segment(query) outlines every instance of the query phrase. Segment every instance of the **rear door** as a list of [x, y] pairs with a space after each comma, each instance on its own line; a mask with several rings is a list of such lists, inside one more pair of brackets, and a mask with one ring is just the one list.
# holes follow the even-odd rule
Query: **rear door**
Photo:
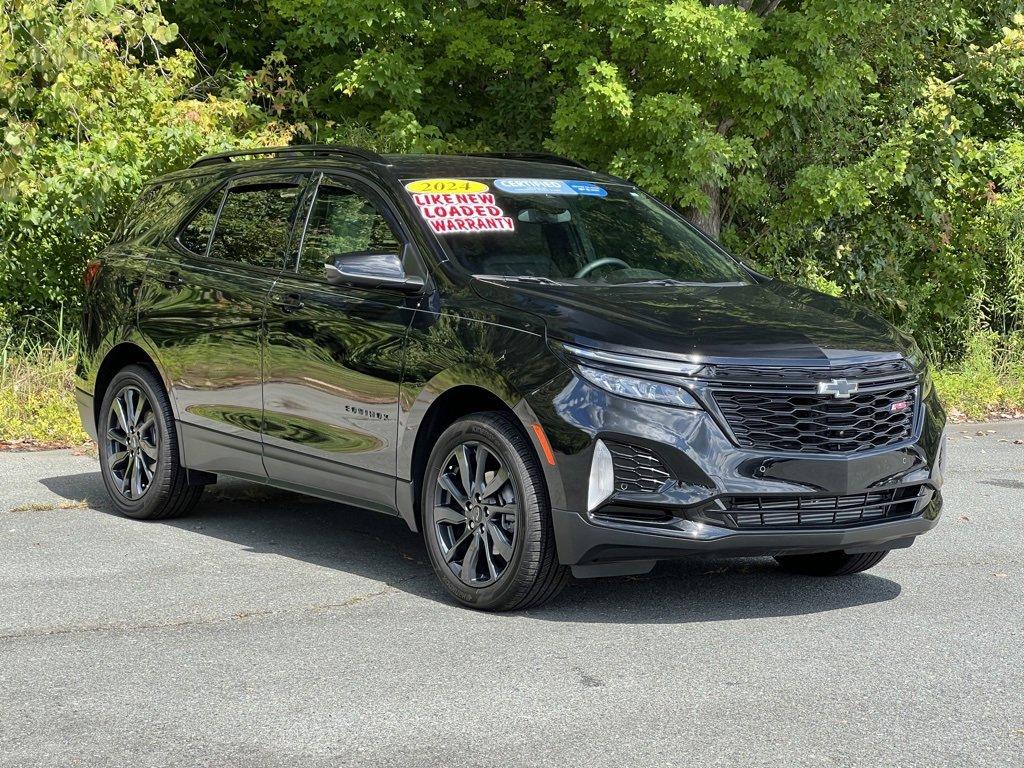
[[[277, 280], [267, 311], [264, 371], [264, 456], [268, 476], [279, 481], [319, 489], [328, 495], [393, 513], [399, 397], [406, 332], [412, 315], [410, 299], [396, 290], [331, 286], [324, 277], [324, 264], [334, 255], [359, 251], [400, 253], [407, 234], [382, 195], [366, 181], [343, 175], [324, 175], [310, 201], [304, 238], [299, 241], [298, 270]], [[418, 264], [405, 267], [416, 274], [422, 270]]]
[[258, 479], [265, 477], [261, 445], [262, 407], [262, 323], [269, 291], [284, 265], [295, 220], [295, 213], [305, 180], [304, 176], [291, 173], [250, 175], [236, 178], [210, 195], [181, 228], [170, 247], [148, 273], [145, 300], [140, 306], [140, 329], [154, 342], [162, 365], [169, 378], [178, 413], [186, 462], [191, 468], [226, 472]]

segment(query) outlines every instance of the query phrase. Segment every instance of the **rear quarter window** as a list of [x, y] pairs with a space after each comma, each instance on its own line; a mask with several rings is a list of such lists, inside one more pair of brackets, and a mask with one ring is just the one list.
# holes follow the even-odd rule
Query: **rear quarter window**
[[157, 183], [145, 188], [131, 207], [113, 239], [114, 243], [136, 241], [175, 221], [177, 212], [193, 198], [200, 184], [200, 179], [189, 178], [168, 182]]

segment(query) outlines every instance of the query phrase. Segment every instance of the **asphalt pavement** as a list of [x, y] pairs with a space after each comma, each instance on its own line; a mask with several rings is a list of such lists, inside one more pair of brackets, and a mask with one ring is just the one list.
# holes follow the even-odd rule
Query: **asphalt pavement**
[[577, 582], [543, 608], [510, 615], [487, 615], [455, 607], [435, 582], [418, 537], [395, 519], [252, 485], [226, 481], [208, 492], [198, 512], [186, 519], [151, 523], [128, 520], [111, 511], [93, 458], [64, 451], [0, 454], [0, 766], [618, 766], [1024, 766], [1024, 423], [953, 427], [944, 512], [940, 527], [866, 574], [834, 581], [782, 574], [769, 559], [679, 561], [660, 565], [650, 576]]

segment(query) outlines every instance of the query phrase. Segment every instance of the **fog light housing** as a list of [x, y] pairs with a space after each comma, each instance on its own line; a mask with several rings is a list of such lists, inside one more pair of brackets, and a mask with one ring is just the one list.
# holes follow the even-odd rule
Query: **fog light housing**
[[601, 440], [597, 440], [594, 447], [589, 478], [587, 511], [591, 512], [611, 496], [614, 491], [614, 464], [611, 452]]

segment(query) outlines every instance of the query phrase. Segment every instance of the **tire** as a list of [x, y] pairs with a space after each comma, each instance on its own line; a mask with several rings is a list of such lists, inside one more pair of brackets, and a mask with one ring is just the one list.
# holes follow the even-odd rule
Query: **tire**
[[127, 517], [148, 520], [165, 519], [186, 514], [194, 508], [202, 495], [203, 486], [188, 486], [186, 470], [181, 465], [172, 410], [166, 393], [159, 379], [150, 369], [137, 365], [130, 365], [118, 372], [112, 379], [105, 392], [97, 421], [97, 432], [99, 440], [99, 458], [103, 480], [115, 508]]
[[[421, 485], [422, 528], [429, 557], [438, 579], [459, 603], [479, 610], [506, 611], [535, 607], [554, 597], [568, 581], [569, 569], [558, 562], [547, 491], [536, 453], [512, 417], [500, 412], [484, 412], [459, 419], [443, 432], [430, 454]], [[468, 477], [470, 493], [465, 492]]]
[[865, 571], [873, 567], [883, 560], [889, 552], [883, 551], [853, 554], [847, 554], [841, 551], [835, 551], [803, 555], [776, 556], [775, 560], [786, 571], [802, 575], [830, 577], [851, 575]]

